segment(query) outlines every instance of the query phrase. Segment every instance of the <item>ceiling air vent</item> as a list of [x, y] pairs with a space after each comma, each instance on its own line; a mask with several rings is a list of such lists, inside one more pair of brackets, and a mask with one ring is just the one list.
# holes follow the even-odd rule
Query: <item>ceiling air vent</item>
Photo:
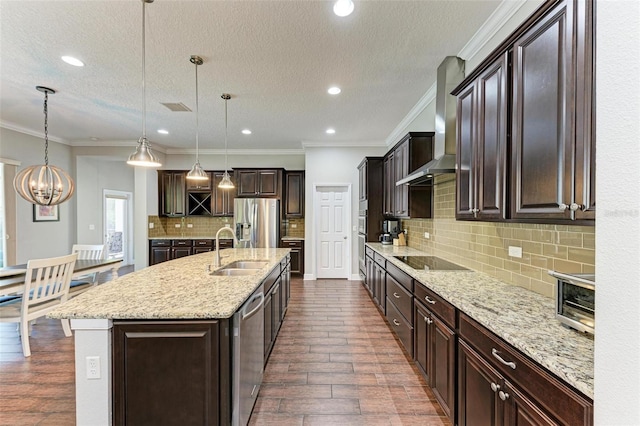
[[181, 103], [160, 103], [163, 105], [173, 112], [191, 112], [192, 110], [187, 107], [187, 106], [180, 102]]

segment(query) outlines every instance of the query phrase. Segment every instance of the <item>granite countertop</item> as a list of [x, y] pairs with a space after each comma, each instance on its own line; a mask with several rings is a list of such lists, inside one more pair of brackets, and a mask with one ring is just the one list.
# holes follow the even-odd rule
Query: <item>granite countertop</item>
[[285, 236], [281, 237], [281, 240], [286, 241], [304, 241], [305, 238], [303, 237], [288, 236]]
[[269, 248], [265, 249], [225, 249], [222, 253], [222, 266], [237, 260], [268, 260], [268, 264], [254, 275], [226, 277], [210, 275], [207, 271], [207, 266], [213, 264], [216, 252], [209, 252], [185, 257], [151, 266], [123, 276], [90, 290], [67, 302], [47, 315], [51, 318], [91, 319], [95, 318], [120, 319], [218, 319], [231, 317], [269, 274], [291, 250], [284, 248]]
[[423, 271], [414, 269], [392, 256], [417, 255], [438, 255], [433, 253], [426, 253], [409, 247], [389, 246], [376, 243], [367, 243], [368, 246], [385, 257], [389, 262], [401, 269], [484, 326], [576, 389], [593, 399], [594, 359], [594, 338], [562, 326], [555, 317], [555, 304], [554, 300], [520, 287], [508, 284], [480, 272], [472, 271]]

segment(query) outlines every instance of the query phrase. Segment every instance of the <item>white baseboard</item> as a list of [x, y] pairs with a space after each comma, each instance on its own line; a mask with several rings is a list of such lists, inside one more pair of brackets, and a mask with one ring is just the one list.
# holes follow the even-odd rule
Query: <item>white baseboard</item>
[[350, 279], [348, 280], [353, 281], [362, 281], [362, 276], [361, 278], [360, 274], [352, 274]]
[[307, 280], [311, 281], [315, 281], [316, 279], [316, 278], [315, 274], [311, 273], [307, 274], [306, 272], [303, 277], [303, 280], [307, 281]]

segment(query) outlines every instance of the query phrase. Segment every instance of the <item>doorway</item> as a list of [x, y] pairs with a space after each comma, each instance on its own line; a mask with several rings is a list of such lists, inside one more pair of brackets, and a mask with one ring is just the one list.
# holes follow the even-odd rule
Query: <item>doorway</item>
[[132, 226], [133, 220], [132, 193], [112, 190], [104, 190], [104, 197], [103, 204], [104, 208], [103, 231], [104, 241], [107, 248], [107, 255], [109, 259], [123, 259], [123, 265], [133, 264], [132, 253], [133, 253], [132, 240]]
[[351, 184], [334, 184], [332, 185], [314, 185], [314, 215], [317, 219], [314, 223], [316, 278], [321, 279], [349, 279], [351, 272], [351, 235], [350, 231], [351, 203]]

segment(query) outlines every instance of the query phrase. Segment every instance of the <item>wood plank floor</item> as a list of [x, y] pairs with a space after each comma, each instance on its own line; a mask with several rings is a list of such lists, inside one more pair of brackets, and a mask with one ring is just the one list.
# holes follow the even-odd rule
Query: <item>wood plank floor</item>
[[[290, 306], [265, 372], [264, 383], [249, 424], [256, 425], [450, 425], [416, 368], [408, 359], [360, 283], [340, 280], [303, 281], [293, 278]], [[20, 341], [13, 324], [0, 324], [0, 425], [75, 425], [74, 339], [65, 337], [59, 321], [42, 319], [34, 325], [31, 338], [32, 357], [22, 357]]]

